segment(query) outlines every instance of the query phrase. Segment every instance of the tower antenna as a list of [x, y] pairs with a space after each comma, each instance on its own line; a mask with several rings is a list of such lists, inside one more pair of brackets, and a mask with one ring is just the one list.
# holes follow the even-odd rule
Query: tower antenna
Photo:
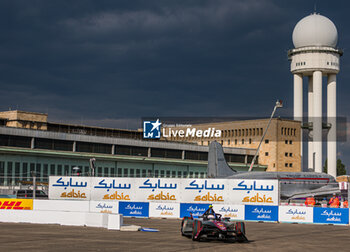
[[317, 14], [317, 2], [315, 0], [314, 7], [314, 14]]

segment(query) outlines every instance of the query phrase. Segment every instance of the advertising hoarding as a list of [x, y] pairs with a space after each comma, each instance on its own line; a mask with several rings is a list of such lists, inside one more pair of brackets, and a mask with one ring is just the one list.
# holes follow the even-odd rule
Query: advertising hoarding
[[0, 198], [0, 209], [13, 210], [33, 210], [33, 200], [31, 199], [14, 199], [4, 198]]
[[279, 221], [281, 222], [296, 223], [312, 223], [313, 221], [313, 214], [314, 210], [313, 207], [299, 206], [279, 206]]
[[278, 206], [261, 206], [249, 205], [245, 205], [245, 220], [258, 221], [278, 221]]
[[171, 203], [151, 202], [149, 205], [149, 217], [169, 218], [179, 218], [180, 216], [180, 204], [178, 203]]

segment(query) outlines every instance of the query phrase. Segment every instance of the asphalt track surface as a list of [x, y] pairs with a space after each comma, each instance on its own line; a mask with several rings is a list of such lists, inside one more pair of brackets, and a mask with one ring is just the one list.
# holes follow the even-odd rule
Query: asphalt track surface
[[216, 241], [206, 242], [195, 242], [180, 235], [180, 220], [152, 219], [144, 219], [124, 218], [124, 223], [159, 229], [161, 232], [144, 232], [110, 231], [106, 229], [99, 228], [36, 224], [26, 224], [0, 223], [0, 251], [62, 251], [66, 252], [85, 251], [149, 251], [154, 252], [159, 251], [163, 252], [178, 251], [289, 251], [307, 251], [311, 249], [315, 251], [349, 251], [350, 245], [350, 226], [318, 225], [267, 223], [256, 223], [250, 222], [246, 223], [248, 243], [225, 243]]

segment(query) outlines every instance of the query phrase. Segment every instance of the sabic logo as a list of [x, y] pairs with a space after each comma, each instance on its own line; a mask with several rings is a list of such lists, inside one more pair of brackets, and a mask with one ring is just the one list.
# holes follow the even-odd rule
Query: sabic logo
[[161, 137], [161, 133], [160, 126], [162, 123], [158, 121], [160, 120], [158, 119], [155, 121], [144, 121], [143, 124], [143, 138], [150, 139], [158, 139]]

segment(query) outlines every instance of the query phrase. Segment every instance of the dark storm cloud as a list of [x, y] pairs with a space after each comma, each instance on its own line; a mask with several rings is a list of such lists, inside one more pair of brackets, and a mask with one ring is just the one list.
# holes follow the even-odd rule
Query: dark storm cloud
[[[109, 122], [116, 121], [123, 117], [155, 116], [228, 115], [268, 116], [276, 98], [285, 100], [286, 107], [282, 113], [291, 116], [293, 88], [286, 51], [292, 47], [291, 34], [296, 22], [313, 11], [314, 1], [231, 0], [199, 1], [85, 1], [6, 1], [0, 2], [0, 83], [1, 87], [0, 102], [1, 111], [11, 108], [49, 113], [50, 119], [55, 121], [64, 120], [73, 121], [78, 120]], [[350, 40], [346, 25], [346, 8], [336, 9], [341, 4], [318, 1], [318, 11], [332, 19], [337, 25], [340, 35], [340, 46]], [[342, 107], [349, 105], [341, 92], [339, 111], [347, 113]], [[338, 81], [346, 83], [349, 77], [343, 70]], [[349, 62], [344, 60], [342, 67], [349, 67]], [[343, 6], [349, 5], [344, 1]]]
[[[260, 61], [265, 57], [254, 53], [255, 49], [242, 50], [242, 48], [256, 47], [256, 41], [267, 40], [261, 25], [269, 27], [282, 17], [281, 8], [269, 1], [163, 1], [159, 3], [155, 1], [120, 1], [114, 2], [86, 1], [62, 2], [56, 3], [44, 1], [27, 2], [21, 1], [2, 5], [1, 63], [3, 75], [1, 82], [3, 93], [1, 105], [3, 109], [14, 107], [39, 111], [49, 110], [53, 118], [60, 113], [72, 116], [83, 114], [87, 117], [96, 118], [114, 117], [130, 115], [139, 116], [146, 114], [215, 114], [219, 109], [224, 113], [232, 113], [232, 107], [240, 104], [240, 97], [249, 95], [250, 91], [244, 88], [248, 84], [254, 85], [258, 80], [247, 80], [251, 73], [246, 69], [253, 59]], [[260, 65], [259, 69], [252, 69], [257, 76], [262, 76], [265, 67]], [[260, 50], [273, 50], [263, 43], [259, 43]], [[223, 100], [222, 105], [218, 104], [217, 100]], [[263, 22], [255, 22], [258, 18]]]

